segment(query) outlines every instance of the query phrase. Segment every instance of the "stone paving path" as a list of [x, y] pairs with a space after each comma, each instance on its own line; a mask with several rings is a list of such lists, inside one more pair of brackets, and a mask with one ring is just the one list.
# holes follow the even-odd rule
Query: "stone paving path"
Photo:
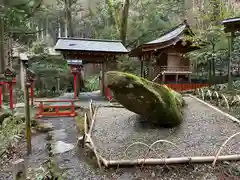
[[[55, 130], [50, 133], [53, 134], [53, 140], [57, 143], [61, 143], [60, 149], [58, 151], [64, 150], [65, 147], [73, 145], [74, 148], [69, 151], [62, 153], [56, 154], [57, 163], [60, 167], [66, 170], [67, 176], [69, 180], [83, 179], [79, 177], [86, 177], [86, 179], [102, 179], [102, 176], [97, 175], [86, 161], [84, 156], [83, 149], [79, 149], [76, 144], [79, 135], [76, 126], [74, 118], [67, 118], [61, 117], [63, 118], [54, 118], [42, 119], [43, 122], [47, 122], [52, 124]], [[89, 101], [92, 99], [97, 105], [103, 104], [107, 104], [108, 102], [104, 100], [101, 96], [99, 92], [94, 92], [90, 93], [81, 93], [79, 97], [77, 104], [84, 108], [89, 108]], [[36, 151], [41, 153], [40, 158], [37, 158], [32, 156], [31, 161], [39, 159], [41, 163], [41, 158], [45, 152], [42, 148], [38, 149], [40, 147], [36, 144], [35, 148], [39, 150]], [[63, 96], [55, 99], [73, 99], [73, 93], [67, 93]], [[64, 102], [60, 104], [69, 104]], [[42, 143], [46, 140], [42, 139]], [[29, 163], [32, 164], [39, 164], [37, 163]], [[53, 104], [59, 104], [58, 102]]]
[[[53, 141], [55, 145], [57, 151], [65, 151], [67, 152], [57, 153], [56, 157], [59, 167], [65, 168], [68, 175], [68, 179], [79, 179], [79, 177], [86, 177], [92, 179], [99, 179], [92, 169], [87, 163], [84, 158], [83, 149], [78, 149], [77, 145], [76, 145], [79, 134], [75, 122], [75, 118], [70, 118], [62, 117], [60, 118], [46, 118], [39, 120], [45, 123], [49, 123], [52, 124], [54, 130], [50, 132], [53, 136]], [[47, 144], [46, 138], [47, 134], [39, 134], [32, 136], [32, 152], [31, 156], [23, 158], [27, 161], [28, 166], [32, 168], [38, 168], [46, 161], [48, 157], [46, 149], [46, 142]], [[80, 102], [78, 100], [77, 104], [84, 108], [88, 108], [89, 102], [91, 99], [99, 105], [102, 104], [108, 104], [108, 102], [104, 100], [104, 98], [100, 96], [100, 92], [95, 92], [91, 93], [81, 93], [79, 98]], [[73, 93], [65, 93], [63, 97], [53, 98], [58, 100], [67, 99], [73, 99]], [[0, 179], [12, 179], [11, 173], [9, 172], [4, 173], [0, 172]], [[69, 104], [65, 102], [58, 103], [51, 103], [54, 104]], [[70, 151], [66, 151], [67, 148]]]

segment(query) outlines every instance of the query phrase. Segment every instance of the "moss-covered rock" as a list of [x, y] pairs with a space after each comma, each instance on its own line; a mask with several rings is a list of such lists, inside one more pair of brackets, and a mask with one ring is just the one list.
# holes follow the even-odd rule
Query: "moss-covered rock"
[[120, 72], [114, 71], [110, 71], [106, 73], [106, 85], [110, 88], [113, 93], [115, 99], [126, 108], [131, 111], [141, 115], [146, 118], [151, 122], [159, 125], [165, 127], [173, 127], [182, 123], [183, 117], [182, 109], [184, 105], [184, 101], [182, 95], [164, 85], [160, 85], [155, 83], [131, 74]]

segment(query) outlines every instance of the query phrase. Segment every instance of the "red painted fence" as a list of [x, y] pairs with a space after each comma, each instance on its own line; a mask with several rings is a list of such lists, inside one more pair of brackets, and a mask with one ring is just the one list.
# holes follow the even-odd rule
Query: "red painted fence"
[[[37, 108], [36, 118], [49, 117], [73, 117], [77, 115], [77, 114], [75, 111], [75, 106], [74, 104], [75, 100], [43, 100], [41, 101], [36, 101], [34, 102], [39, 102], [39, 104]], [[44, 105], [44, 103], [71, 103], [68, 105], [64, 104], [54, 105]], [[51, 110], [51, 112], [47, 111], [48, 112], [44, 111], [46, 109]]]
[[[174, 90], [178, 92], [186, 91], [189, 90], [193, 90], [195, 89], [209, 86], [209, 84], [199, 83], [188, 83], [184, 84], [165, 84], [165, 85]], [[111, 101], [113, 98], [111, 91], [109, 88], [106, 88], [106, 96], [109, 101]]]
[[197, 83], [193, 84], [193, 83], [191, 84], [187, 83], [185, 84], [165, 84], [165, 85], [174, 90], [178, 92], [187, 91], [187, 90], [191, 90], [195, 89], [209, 86], [209, 84]]

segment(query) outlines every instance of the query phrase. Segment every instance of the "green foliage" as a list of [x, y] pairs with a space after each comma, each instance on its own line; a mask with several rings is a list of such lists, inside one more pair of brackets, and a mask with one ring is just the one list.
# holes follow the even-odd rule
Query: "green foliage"
[[69, 87], [69, 82], [72, 77], [68, 66], [66, 60], [62, 59], [62, 57], [60, 56], [53, 56], [46, 54], [42, 53], [44, 54], [40, 54], [33, 57], [32, 58], [29, 63], [29, 68], [35, 72], [36, 73], [36, 77], [37, 79], [35, 87], [36, 87], [39, 92], [39, 90], [44, 94], [52, 94], [51, 90], [54, 85], [57, 91], [57, 87], [58, 79], [59, 77], [60, 89], [64, 90], [68, 85]]
[[118, 65], [120, 70], [121, 68], [121, 71], [126, 72], [127, 72], [138, 75], [140, 74], [140, 66], [139, 59], [135, 58], [130, 58], [126, 56], [122, 56], [118, 58]]
[[[146, 1], [133, 1], [130, 5], [129, 19], [128, 23], [127, 38], [127, 44], [137, 40], [136, 43], [132, 43], [131, 45], [134, 46], [144, 42], [152, 40], [158, 37], [162, 33], [175, 25], [180, 22], [179, 14], [183, 6], [181, 1], [172, 0], [170, 1], [162, 1], [158, 2], [145, 0]], [[119, 39], [119, 25], [114, 23], [105, 25], [110, 16], [108, 11], [105, 10], [105, 6], [99, 6], [96, 12], [92, 12], [91, 16], [84, 19], [90, 25], [95, 37], [96, 38]], [[112, 10], [115, 12], [119, 12], [122, 10], [122, 6], [119, 6], [119, 1], [115, 1], [113, 7], [116, 8]], [[114, 17], [115, 21], [122, 18], [118, 17], [118, 18]]]
[[4, 154], [8, 154], [9, 150], [10, 152], [12, 148], [16, 146], [17, 142], [21, 139], [21, 133], [22, 133], [24, 128], [24, 124], [22, 119], [16, 118], [12, 116], [6, 117], [0, 126], [0, 157], [4, 156], [2, 155]]
[[86, 78], [85, 86], [86, 90], [85, 88], [86, 91], [91, 91], [89, 92], [99, 90], [99, 75], [94, 75]]
[[[196, 34], [196, 38], [199, 39], [205, 43], [205, 47], [204, 47], [199, 50], [192, 52], [188, 54], [193, 63], [195, 68], [198, 71], [207, 72], [208, 70], [210, 80], [214, 75], [227, 74], [227, 68], [229, 59], [228, 46], [228, 35], [224, 33], [223, 28], [220, 24], [223, 19], [236, 16], [236, 12], [235, 12], [223, 2], [217, 1], [210, 1], [206, 8], [198, 9], [195, 13], [197, 17], [197, 29], [193, 29]], [[239, 53], [235, 50], [240, 48], [240, 46], [238, 42], [240, 38], [236, 38], [233, 47], [234, 50], [232, 54], [232, 61], [234, 67], [238, 62], [239, 57]]]
[[82, 116], [78, 116], [75, 118], [76, 122], [77, 128], [79, 130], [79, 134], [80, 132], [83, 136], [84, 134], [84, 117]]
[[43, 41], [37, 41], [32, 43], [32, 47], [31, 51], [35, 53], [36, 54], [43, 54], [44, 52], [44, 48], [46, 47], [46, 43]]
[[35, 39], [35, 35], [32, 33], [28, 33], [36, 30], [30, 25], [30, 18], [35, 14], [37, 10], [39, 10], [41, 6], [42, 0], [19, 0], [17, 4], [16, 1], [12, 0], [8, 1], [10, 2], [5, 1], [2, 5], [3, 8], [0, 9], [0, 14], [4, 15], [6, 29], [5, 29], [9, 36], [13, 38], [14, 39], [26, 44], [31, 40]]
[[46, 89], [45, 90], [41, 90], [35, 94], [35, 98], [49, 98], [58, 97], [64, 93], [60, 92], [55, 92], [55, 93], [50, 90]]

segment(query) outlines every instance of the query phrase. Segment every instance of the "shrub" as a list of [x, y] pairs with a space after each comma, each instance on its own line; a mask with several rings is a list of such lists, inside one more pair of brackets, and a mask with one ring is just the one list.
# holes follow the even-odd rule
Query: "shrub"
[[85, 91], [89, 91], [88, 92], [99, 90], [99, 77], [98, 75], [94, 75], [89, 77], [88, 77], [85, 83]]

